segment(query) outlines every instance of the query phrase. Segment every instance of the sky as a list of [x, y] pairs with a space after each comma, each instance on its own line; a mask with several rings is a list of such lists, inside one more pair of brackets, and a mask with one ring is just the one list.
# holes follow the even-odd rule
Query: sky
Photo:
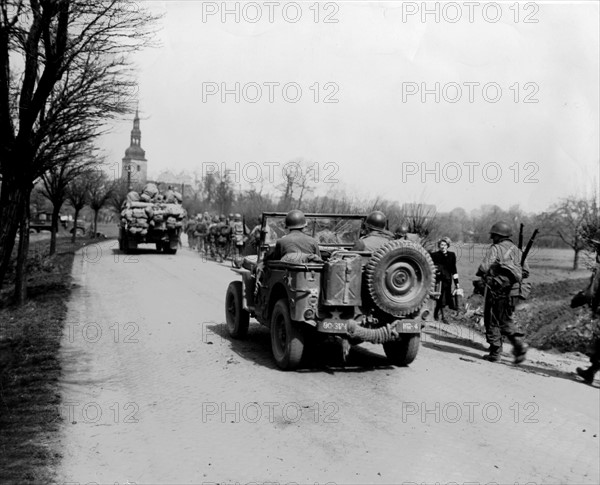
[[[318, 195], [342, 191], [361, 198], [435, 204], [440, 212], [459, 207], [471, 210], [485, 204], [495, 204], [505, 209], [517, 204], [527, 212], [540, 212], [566, 196], [591, 196], [600, 183], [599, 44], [600, 2], [338, 2], [211, 2], [166, 0], [138, 3], [163, 17], [157, 38], [161, 46], [134, 55], [140, 89], [134, 95], [139, 104], [142, 136], [150, 178], [165, 170], [195, 172], [199, 178], [209, 172], [229, 170], [238, 191], [263, 178], [266, 188], [286, 170], [299, 170], [288, 162], [305, 160]], [[121, 161], [128, 144], [133, 116], [115, 124], [111, 133], [100, 140], [109, 164]]]

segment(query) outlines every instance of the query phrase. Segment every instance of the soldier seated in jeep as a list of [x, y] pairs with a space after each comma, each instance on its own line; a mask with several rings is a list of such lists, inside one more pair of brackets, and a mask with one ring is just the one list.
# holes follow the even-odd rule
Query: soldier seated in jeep
[[307, 225], [305, 216], [303, 212], [299, 210], [293, 210], [287, 213], [285, 220], [285, 225], [289, 232], [287, 235], [277, 240], [274, 250], [265, 256], [265, 260], [279, 260], [288, 262], [301, 263], [312, 261], [321, 261], [321, 256], [319, 248], [319, 244], [316, 239], [302, 232]]
[[[272, 353], [280, 369], [289, 370], [299, 367], [304, 354], [306, 339], [334, 337], [342, 340], [343, 359], [347, 357], [350, 346], [364, 342], [381, 344], [392, 364], [408, 366], [415, 358], [419, 349], [422, 324], [432, 320], [434, 291], [434, 266], [428, 252], [420, 245], [404, 240], [389, 240], [375, 249], [353, 250], [361, 235], [361, 230], [366, 227], [367, 215], [304, 214], [293, 211], [289, 213], [263, 213], [261, 227], [261, 236], [256, 255], [244, 257], [242, 268], [233, 269], [243, 280], [230, 282], [225, 299], [227, 327], [232, 338], [243, 338], [247, 335], [250, 316], [270, 328]], [[277, 239], [274, 250], [266, 241], [266, 226]], [[285, 236], [285, 227], [292, 233]], [[322, 259], [312, 261], [318, 254]]]

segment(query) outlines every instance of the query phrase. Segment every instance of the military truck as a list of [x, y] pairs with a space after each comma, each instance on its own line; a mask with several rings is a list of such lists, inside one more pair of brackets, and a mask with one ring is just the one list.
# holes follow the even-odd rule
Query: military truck
[[432, 319], [434, 298], [435, 269], [429, 253], [420, 245], [406, 240], [392, 240], [374, 252], [353, 251], [352, 248], [364, 229], [366, 215], [306, 214], [307, 226], [304, 231], [318, 240], [322, 262], [288, 262], [265, 259], [265, 254], [273, 248], [277, 239], [285, 235], [285, 213], [268, 212], [262, 214], [260, 243], [256, 255], [246, 256], [242, 262], [242, 267], [231, 269], [242, 278], [229, 284], [225, 299], [227, 329], [232, 338], [243, 338], [247, 335], [250, 317], [270, 328], [272, 352], [276, 363], [282, 370], [292, 370], [300, 366], [309, 339], [335, 335], [347, 342], [347, 347], [363, 342], [382, 344], [386, 355], [394, 365], [407, 366], [416, 358], [420, 344], [421, 328]]
[[179, 204], [144, 202], [136, 201], [127, 203], [121, 214], [121, 223], [118, 236], [120, 250], [127, 253], [136, 250], [140, 244], [154, 244], [158, 252], [163, 252], [167, 254], [176, 254], [178, 248], [180, 235], [182, 228], [182, 220], [185, 214], [183, 207]]

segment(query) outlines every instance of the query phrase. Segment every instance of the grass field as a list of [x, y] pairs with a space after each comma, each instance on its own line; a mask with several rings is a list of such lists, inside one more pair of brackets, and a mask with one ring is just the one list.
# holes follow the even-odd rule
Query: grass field
[[[580, 252], [579, 270], [572, 271], [573, 258], [574, 252], [569, 249], [538, 248], [534, 246], [527, 259], [531, 272], [529, 280], [532, 284], [547, 283], [565, 279], [576, 279], [588, 277], [594, 260], [591, 253]], [[464, 282], [463, 286], [468, 292], [472, 288], [471, 282], [477, 279], [475, 273], [489, 245], [476, 244], [466, 245], [457, 244], [450, 247], [450, 251], [454, 251], [457, 256], [457, 267], [460, 279]]]

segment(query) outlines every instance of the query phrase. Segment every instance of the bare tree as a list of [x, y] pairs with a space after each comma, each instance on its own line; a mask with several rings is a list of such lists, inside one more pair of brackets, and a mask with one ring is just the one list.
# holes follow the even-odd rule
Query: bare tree
[[123, 208], [123, 205], [127, 198], [127, 195], [129, 191], [128, 184], [126, 179], [116, 179], [111, 183], [110, 190], [110, 196], [107, 202], [108, 206], [118, 215], [120, 214]]
[[61, 158], [61, 163], [53, 166], [41, 176], [43, 185], [42, 194], [52, 203], [53, 207], [51, 222], [51, 234], [49, 255], [53, 255], [56, 251], [56, 238], [58, 229], [60, 210], [67, 197], [67, 188], [70, 182], [86, 169], [98, 162], [91, 158], [86, 159], [76, 158], [72, 158], [67, 155]]
[[80, 211], [87, 205], [89, 198], [89, 173], [84, 173], [80, 174], [70, 182], [67, 188], [67, 199], [68, 201], [75, 211], [74, 218], [72, 238], [72, 242], [75, 243], [76, 239], [78, 224], [78, 219]]
[[[305, 197], [314, 191], [315, 176], [314, 167], [311, 167], [308, 162], [301, 159], [296, 159], [284, 165], [282, 171], [282, 182], [276, 185], [276, 188], [281, 191], [282, 195], [279, 204], [280, 210], [288, 210], [292, 208], [296, 208], [300, 209]], [[297, 198], [293, 197], [297, 194]]]
[[98, 216], [101, 209], [107, 205], [112, 193], [112, 186], [106, 173], [101, 171], [94, 171], [88, 180], [88, 185], [89, 205], [94, 214], [92, 229], [92, 237], [95, 238], [97, 234], [97, 228]]
[[573, 270], [577, 270], [579, 266], [579, 260], [580, 252], [588, 246], [589, 242], [587, 235], [588, 232], [593, 225], [594, 220], [598, 221], [598, 208], [595, 199], [587, 199], [572, 196], [564, 199], [553, 207], [553, 211], [547, 214], [545, 218], [545, 229], [555, 234], [574, 251], [573, 264]]
[[26, 210], [33, 182], [58, 163], [58, 155], [66, 147], [91, 141], [102, 133], [108, 121], [131, 110], [131, 92], [136, 86], [125, 55], [148, 44], [152, 34], [150, 30], [154, 17], [143, 10], [132, 11], [131, 6], [137, 4], [123, 0], [96, 2], [84, 0], [0, 0], [0, 174], [3, 180], [0, 196], [0, 287], [7, 270], [19, 221]]

